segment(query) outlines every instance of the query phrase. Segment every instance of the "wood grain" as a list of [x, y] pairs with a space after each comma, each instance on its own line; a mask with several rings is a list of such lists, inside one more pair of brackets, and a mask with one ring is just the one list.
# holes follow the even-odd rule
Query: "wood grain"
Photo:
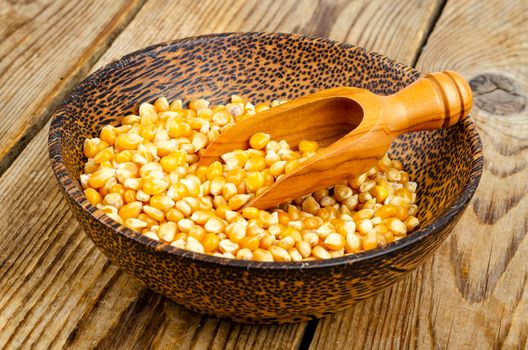
[[[73, 218], [59, 192], [48, 163], [46, 147], [47, 125], [30, 143], [0, 179], [0, 313], [0, 348], [123, 348], [238, 349], [271, 348], [283, 349], [298, 348], [304, 331], [305, 324], [278, 326], [247, 326], [206, 318], [191, 312], [143, 288], [137, 281], [110, 264], [83, 233]], [[421, 1], [401, 2], [369, 1], [341, 2], [287, 1], [206, 1], [198, 3], [190, 0], [180, 2], [150, 0], [141, 10], [95, 66], [99, 68], [112, 59], [150, 44], [179, 37], [212, 32], [261, 30], [274, 31], [292, 31], [323, 35], [372, 47], [408, 62], [412, 60], [419, 47], [438, 2], [430, 2], [424, 6]], [[414, 35], [405, 35], [411, 29]], [[322, 9], [325, 15], [318, 14]]]
[[526, 349], [528, 345], [528, 268], [526, 261], [528, 250], [528, 115], [527, 105], [528, 92], [528, 31], [524, 28], [528, 17], [528, 3], [524, 1], [457, 1], [449, 0], [418, 62], [418, 68], [423, 71], [455, 69], [469, 79], [474, 90], [475, 111], [471, 114], [477, 124], [484, 147], [485, 168], [477, 193], [451, 236], [426, 264], [404, 281], [375, 298], [359, 304], [350, 310], [321, 321], [313, 339], [312, 348], [385, 348]]
[[63, 0], [57, 1], [42, 0], [38, 1], [26, 1], [0, 0], [0, 106], [3, 114], [0, 126], [0, 174], [5, 170], [21, 150], [45, 123], [66, 92], [86, 74], [89, 68], [106, 49], [112, 40], [129, 21], [141, 6], [143, 0], [122, 0], [109, 2], [102, 0], [92, 0], [79, 2]]

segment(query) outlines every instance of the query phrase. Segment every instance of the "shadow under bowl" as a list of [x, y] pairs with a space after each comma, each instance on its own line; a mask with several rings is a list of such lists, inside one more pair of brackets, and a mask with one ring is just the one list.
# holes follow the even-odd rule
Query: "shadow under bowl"
[[355, 302], [373, 295], [395, 283], [421, 264], [439, 246], [460, 218], [477, 187], [482, 170], [481, 143], [473, 122], [468, 117], [449, 129], [404, 135], [393, 142], [390, 154], [400, 160], [418, 184], [418, 198], [420, 229], [399, 241], [375, 250], [328, 260], [297, 263], [267, 263], [226, 259], [190, 252], [150, 239], [115, 222], [89, 203], [85, 197], [78, 180], [84, 168], [83, 140], [98, 134], [103, 125], [118, 122], [120, 116], [137, 111], [139, 103], [165, 96], [168, 100], [179, 99], [207, 98], [213, 104], [225, 103], [231, 94], [238, 94], [255, 103], [279, 99], [291, 99], [326, 88], [349, 86], [365, 88], [379, 94], [393, 94], [421, 76], [416, 70], [362, 48], [325, 39], [291, 34], [257, 33], [228, 33], [190, 38], [159, 44], [130, 54], [95, 72], [74, 89], [53, 117], [49, 137], [49, 150], [52, 166], [63, 193], [81, 226], [96, 245], [110, 260], [135, 276], [151, 289], [198, 313], [250, 323], [297, 322], [320, 317], [345, 309]]

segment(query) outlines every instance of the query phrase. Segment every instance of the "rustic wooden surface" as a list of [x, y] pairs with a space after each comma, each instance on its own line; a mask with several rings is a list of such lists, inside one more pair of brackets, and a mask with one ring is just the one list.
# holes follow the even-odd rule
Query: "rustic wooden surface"
[[[156, 348], [199, 349], [398, 348], [528, 348], [528, 268], [525, 257], [528, 253], [528, 137], [528, 61], [527, 4], [526, 0], [421, 1], [378, 0], [342, 1], [168, 1], [28, 1], [0, 0], [0, 111], [0, 174], [0, 224], [0, 348]], [[473, 79], [477, 111], [473, 113], [484, 143], [485, 169], [478, 193], [452, 236], [423, 267], [387, 291], [333, 317], [302, 324], [278, 326], [249, 326], [202, 317], [142, 287], [137, 281], [108, 262], [83, 233], [68, 210], [48, 166], [46, 143], [49, 116], [65, 93], [87, 73], [128, 52], [160, 41], [204, 33], [255, 30], [278, 31], [315, 34], [371, 48], [427, 71], [454, 69]]]

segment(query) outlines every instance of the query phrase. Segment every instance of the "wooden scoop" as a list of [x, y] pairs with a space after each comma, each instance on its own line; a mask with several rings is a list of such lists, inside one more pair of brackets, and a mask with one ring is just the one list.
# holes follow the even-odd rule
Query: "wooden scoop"
[[303, 140], [317, 141], [323, 146], [327, 146], [305, 161], [245, 205], [265, 209], [329, 186], [344, 182], [352, 176], [361, 174], [371, 168], [388, 150], [392, 141], [401, 134], [416, 131], [432, 130], [450, 127], [468, 114], [472, 105], [472, 94], [468, 84], [457, 72], [446, 71], [429, 74], [393, 95], [381, 96], [360, 88], [344, 87], [328, 89], [296, 99], [260, 113], [224, 131], [202, 154], [199, 165], [207, 165], [220, 158], [222, 154], [238, 149], [248, 149], [249, 139], [254, 133], [261, 132], [269, 133], [274, 140], [284, 139], [293, 147]]

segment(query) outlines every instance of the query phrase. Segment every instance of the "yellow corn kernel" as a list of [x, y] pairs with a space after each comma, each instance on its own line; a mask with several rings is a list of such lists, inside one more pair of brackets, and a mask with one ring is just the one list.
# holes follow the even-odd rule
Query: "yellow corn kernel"
[[175, 203], [173, 199], [165, 195], [153, 195], [150, 199], [150, 205], [155, 208], [161, 210], [166, 210], [173, 207]]
[[159, 222], [147, 214], [146, 213], [142, 213], [138, 215], [137, 219], [138, 219], [147, 223], [147, 228], [151, 228], [154, 226], [158, 226], [159, 229]]
[[168, 155], [163, 157], [160, 159], [160, 163], [162, 167], [165, 172], [169, 173], [176, 170], [179, 166], [184, 166], [187, 158], [187, 154], [183, 151], [179, 150], [172, 152]]
[[141, 202], [137, 201], [136, 201], [123, 205], [119, 210], [119, 216], [124, 220], [128, 219], [129, 218], [136, 218], [141, 212], [143, 206]]
[[246, 194], [237, 194], [232, 197], [229, 201], [229, 207], [234, 210], [237, 210], [244, 206], [249, 200], [250, 196]]
[[395, 217], [398, 219], [403, 221], [404, 220], [409, 216], [407, 206], [399, 206], [397, 207], [396, 208], [396, 212]]
[[292, 236], [288, 236], [283, 238], [278, 242], [277, 246], [278, 246], [286, 250], [287, 250], [293, 247], [294, 246], [296, 241], [294, 237]]
[[122, 207], [123, 205], [123, 198], [120, 194], [116, 193], [109, 193], [105, 195], [103, 200], [103, 204], [110, 205], [118, 209]]
[[237, 185], [241, 184], [244, 180], [246, 176], [246, 171], [240, 167], [236, 167], [234, 168], [229, 170], [226, 174], [226, 178], [227, 182]]
[[245, 181], [246, 192], [251, 193], [255, 192], [264, 185], [264, 177], [262, 173], [260, 172], [248, 172]]
[[103, 162], [112, 160], [113, 158], [114, 153], [113, 148], [110, 147], [103, 150], [102, 150], [95, 155], [93, 159], [96, 164], [99, 164]]
[[174, 118], [167, 120], [166, 127], [169, 136], [173, 138], [177, 138], [185, 136], [190, 135], [192, 130], [191, 126], [186, 122], [180, 121]]
[[243, 103], [241, 104], [245, 103], [244, 99], [241, 96], [237, 95], [231, 95], [231, 103]]
[[213, 252], [217, 250], [220, 241], [219, 237], [215, 234], [211, 233], [206, 233], [204, 236], [203, 240], [201, 242], [206, 252]]
[[367, 234], [373, 230], [373, 224], [371, 220], [369, 219], [364, 219], [358, 222], [357, 223], [357, 229], [360, 233], [364, 235]]
[[148, 194], [151, 195], [156, 195], [161, 194], [168, 188], [169, 184], [166, 180], [160, 178], [156, 178], [152, 177], [154, 178], [148, 178], [144, 180], [143, 187], [143, 191]]
[[212, 180], [217, 177], [223, 176], [222, 175], [223, 168], [221, 163], [217, 161], [216, 161], [212, 163], [211, 163], [208, 168], [207, 171], [207, 179]]
[[298, 241], [295, 246], [297, 250], [301, 255], [304, 258], [310, 257], [312, 248], [310, 244], [311, 243], [309, 243], [305, 241]]
[[242, 210], [242, 216], [247, 219], [254, 219], [259, 218], [259, 214], [260, 210], [258, 208], [252, 207], [247, 207]]
[[[140, 117], [137, 115], [132, 114], [121, 118], [121, 122], [122, 126], [131, 126], [135, 124], [140, 122]], [[125, 132], [129, 130], [130, 129], [124, 129], [123, 131]], [[121, 133], [123, 132], [118, 132]]]
[[291, 161], [287, 161], [287, 162], [284, 169], [284, 173], [287, 174], [291, 172], [300, 164], [299, 160], [289, 160]]
[[314, 217], [308, 217], [304, 219], [303, 218], [303, 223], [304, 229], [309, 230], [313, 230], [319, 228], [322, 224], [322, 219], [316, 216], [312, 216]]
[[207, 100], [203, 99], [194, 99], [196, 100], [191, 100], [189, 103], [189, 108], [190, 108], [195, 111], [198, 111], [204, 108], [208, 108], [209, 107], [209, 103]]
[[412, 192], [411, 192], [404, 187], [397, 190], [396, 189], [395, 195], [399, 197], [404, 198], [406, 202], [411, 203], [412, 201], [413, 195], [412, 197]]
[[298, 145], [299, 152], [300, 151], [304, 153], [310, 153], [315, 152], [318, 150], [319, 146], [318, 142], [314, 141], [310, 141], [302, 140]]
[[246, 163], [249, 158], [249, 156], [247, 152], [242, 150], [234, 150], [236, 151], [229, 152], [222, 155], [221, 157], [225, 164], [231, 168], [238, 167], [244, 167]]
[[181, 99], [177, 99], [170, 103], [169, 108], [170, 111], [181, 111], [183, 107], [183, 104]]
[[211, 120], [213, 115], [213, 111], [209, 108], [202, 108], [197, 111], [197, 117], [201, 119], [202, 120], [207, 120], [207, 121]]
[[171, 208], [167, 210], [165, 214], [166, 215], [166, 219], [174, 222], [178, 222], [180, 220], [184, 218], [184, 216], [178, 209], [174, 208]]
[[155, 123], [158, 119], [158, 115], [156, 109], [152, 104], [147, 103], [143, 103], [139, 106], [140, 124], [143, 125], [151, 125]]
[[282, 248], [278, 246], [270, 246], [269, 249], [268, 249], [272, 256], [274, 261], [279, 262], [290, 262], [291, 258], [286, 249]]
[[100, 193], [94, 189], [92, 188], [86, 188], [88, 189], [84, 190], [84, 193], [86, 197], [91, 204], [95, 206], [96, 205], [102, 203], [102, 197]]
[[256, 249], [258, 249], [260, 243], [260, 239], [259, 237], [255, 235], [256, 236], [247, 236], [243, 237], [239, 244], [243, 248], [249, 249], [249, 250], [253, 251]]
[[163, 220], [165, 216], [164, 212], [151, 206], [145, 205], [143, 207], [143, 211], [152, 218], [158, 221], [162, 221]]
[[265, 103], [260, 103], [256, 105], [255, 106], [255, 112], [259, 113], [260, 112], [270, 109], [270, 108], [269, 104]]
[[249, 158], [244, 167], [245, 170], [254, 172], [256, 171], [260, 171], [266, 168], [267, 165], [264, 156], [257, 156]]
[[193, 238], [199, 241], [201, 241], [204, 237], [206, 233], [205, 229], [201, 226], [197, 225], [193, 226], [192, 226], [188, 233], [188, 236]]
[[266, 235], [260, 240], [259, 247], [263, 249], [267, 249], [274, 244], [276, 244], [277, 240], [276, 239], [273, 235]]
[[406, 219], [405, 219], [404, 223], [407, 228], [407, 231], [410, 232], [414, 231], [419, 224], [419, 220], [414, 216], [410, 216]]
[[228, 112], [224, 110], [221, 110], [214, 113], [212, 119], [211, 119], [214, 124], [221, 126], [223, 126], [233, 121], [232, 117]]
[[394, 217], [397, 213], [397, 207], [393, 205], [383, 205], [375, 211], [375, 215], [383, 219], [385, 218]]
[[117, 138], [115, 143], [118, 148], [122, 150], [136, 150], [143, 140], [143, 139], [140, 135], [131, 133], [126, 133], [124, 134], [120, 134]]
[[383, 203], [383, 201], [387, 198], [388, 194], [387, 188], [385, 186], [379, 185], [375, 185], [370, 191], [370, 192], [374, 198], [375, 198], [377, 203]]
[[352, 215], [353, 220], [357, 222], [362, 220], [364, 219], [368, 219], [372, 218], [374, 214], [374, 210], [372, 209], [361, 209]]
[[361, 238], [362, 246], [363, 250], [371, 250], [377, 248], [378, 244], [376, 232], [372, 231], [371, 231]]
[[367, 176], [365, 173], [358, 176], [351, 178], [348, 182], [349, 186], [353, 189], [355, 190], [359, 190], [359, 187], [366, 181], [367, 177]]
[[114, 127], [110, 125], [107, 125], [101, 129], [100, 138], [104, 141], [108, 143], [109, 145], [113, 145], [116, 141], [117, 137], [117, 134]]
[[249, 143], [250, 145], [253, 149], [257, 149], [259, 150], [265, 148], [267, 144], [271, 139], [271, 137], [268, 133], [259, 132], [254, 134], [250, 137]]
[[168, 100], [164, 97], [160, 97], [155, 101], [154, 106], [157, 112], [163, 112], [169, 110], [170, 106]]
[[236, 254], [236, 258], [242, 260], [252, 260], [253, 258], [253, 254], [250, 250], [246, 248], [241, 248]]
[[84, 172], [85, 170], [85, 174], [90, 174], [98, 170], [99, 168], [99, 166], [92, 160], [94, 159], [90, 159], [85, 163]]
[[90, 139], [86, 139], [84, 142], [83, 149], [84, 155], [88, 158], [93, 158], [98, 152], [98, 150], [97, 145], [102, 141], [98, 138], [94, 138]]
[[332, 233], [328, 235], [324, 241], [325, 248], [330, 249], [335, 251], [340, 250], [344, 248], [346, 243], [345, 239], [341, 234], [337, 233]]
[[130, 203], [136, 201], [136, 197], [137, 195], [135, 190], [131, 189], [126, 189], [124, 195], [125, 203]]
[[141, 220], [134, 218], [129, 218], [125, 220], [124, 221], [124, 225], [129, 228], [133, 230], [139, 231], [144, 228], [147, 227], [147, 223]]
[[146, 140], [150, 141], [154, 141], [157, 134], [157, 130], [156, 125], [150, 124], [152, 125], [140, 125], [139, 131], [139, 135], [145, 139]]
[[362, 248], [362, 241], [360, 237], [351, 231], [349, 234], [348, 232], [346, 236], [345, 251], [348, 253], [358, 253]]
[[222, 196], [227, 200], [231, 199], [232, 197], [238, 193], [237, 186], [231, 183], [226, 183], [223, 188], [222, 191]]
[[219, 248], [222, 253], [230, 253], [234, 254], [239, 249], [239, 245], [237, 243], [233, 242], [228, 239], [224, 239], [219, 241]]
[[132, 153], [128, 150], [127, 150], [116, 153], [114, 156], [114, 160], [118, 163], [121, 163], [130, 162], [132, 157]]
[[273, 222], [273, 215], [267, 211], [261, 210], [260, 209], [258, 218], [262, 223], [262, 227], [264, 228], [268, 228]]
[[231, 207], [226, 204], [221, 204], [217, 206], [216, 207], [215, 214], [219, 217], [223, 219], [227, 219], [226, 216], [226, 212], [231, 210]]
[[231, 241], [239, 244], [246, 235], [246, 226], [242, 221], [238, 221], [236, 222], [230, 223], [225, 229], [226, 233], [228, 237]]
[[115, 175], [115, 171], [114, 169], [106, 168], [100, 168], [102, 169], [98, 170], [90, 175], [88, 182], [89, 186], [93, 188], [99, 188], [105, 185], [107, 181]]
[[195, 223], [202, 225], [203, 225], [214, 215], [209, 211], [199, 210], [192, 213], [191, 218]]
[[395, 159], [391, 161], [391, 167], [392, 167], [398, 170], [402, 170], [403, 169], [403, 165], [402, 165], [401, 161]]
[[405, 236], [407, 233], [407, 228], [406, 226], [400, 219], [396, 218], [390, 218], [385, 220], [385, 224], [388, 229], [398, 236]]
[[253, 251], [253, 260], [263, 262], [273, 262], [274, 260], [272, 253], [264, 249], [258, 248]]
[[397, 182], [401, 180], [401, 175], [399, 171], [397, 169], [393, 168], [388, 168], [390, 169], [387, 169], [386, 173], [385, 173], [388, 180], [392, 182]]
[[320, 259], [322, 260], [331, 258], [331, 256], [329, 252], [323, 247], [319, 246], [316, 246], [312, 248], [312, 254], [315, 258]]
[[224, 231], [225, 227], [225, 222], [220, 219], [216, 217], [212, 217], [207, 220], [207, 221], [204, 226], [205, 230], [210, 233], [220, 233]]
[[177, 225], [173, 222], [164, 222], [159, 225], [158, 233], [157, 233], [159, 237], [160, 238], [165, 241], [170, 243], [170, 242], [174, 241], [177, 231]]

